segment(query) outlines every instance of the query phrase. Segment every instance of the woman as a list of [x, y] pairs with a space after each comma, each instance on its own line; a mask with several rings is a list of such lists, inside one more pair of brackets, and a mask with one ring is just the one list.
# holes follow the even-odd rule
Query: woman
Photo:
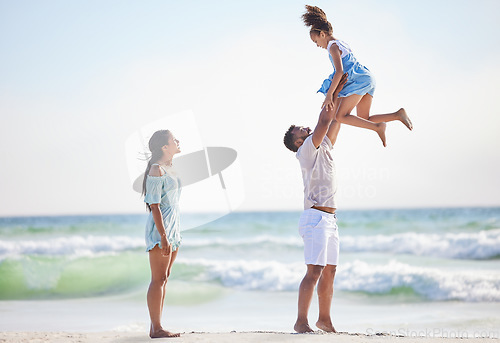
[[179, 209], [178, 202], [181, 191], [180, 182], [172, 167], [172, 160], [174, 155], [180, 152], [179, 142], [169, 130], [159, 130], [154, 133], [149, 141], [149, 148], [152, 154], [144, 175], [143, 186], [143, 193], [147, 209], [150, 213], [147, 220], [145, 236], [151, 271], [151, 281], [147, 295], [147, 302], [151, 319], [150, 338], [179, 337], [180, 333], [173, 333], [163, 329], [161, 325], [161, 319], [165, 295], [165, 288], [173, 263], [176, 258], [181, 241], [179, 226]]

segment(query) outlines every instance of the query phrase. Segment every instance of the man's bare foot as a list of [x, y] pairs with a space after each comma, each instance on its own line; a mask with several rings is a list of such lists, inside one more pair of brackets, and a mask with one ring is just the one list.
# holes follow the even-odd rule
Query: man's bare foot
[[166, 330], [161, 329], [154, 332], [150, 332], [150, 338], [167, 338], [176, 337], [180, 337], [180, 333], [173, 333]]
[[414, 129], [413, 128], [413, 125], [404, 108], [402, 108], [396, 112], [398, 116], [400, 121], [410, 130]]
[[377, 132], [379, 136], [382, 141], [384, 147], [386, 147], [386, 136], [385, 138], [386, 123], [382, 122], [381, 123], [377, 123], [377, 128], [376, 132]]
[[316, 323], [316, 327], [317, 327], [322, 330], [328, 332], [336, 333], [337, 332], [333, 326], [331, 322], [327, 322], [319, 321], [319, 319]]
[[302, 333], [313, 332], [315, 331], [311, 329], [308, 323], [302, 323], [296, 322], [294, 326], [294, 330], [298, 333]]

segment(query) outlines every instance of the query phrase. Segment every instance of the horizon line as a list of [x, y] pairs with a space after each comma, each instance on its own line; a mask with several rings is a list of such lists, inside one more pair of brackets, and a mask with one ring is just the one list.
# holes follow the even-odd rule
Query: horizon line
[[[336, 211], [380, 211], [403, 210], [417, 210], [462, 209], [493, 209], [500, 208], [500, 205], [484, 205], [466, 206], [450, 205], [448, 206], [430, 206], [410, 207], [412, 206], [404, 207], [372, 207], [374, 208], [362, 207], [357, 208], [353, 207], [350, 207], [342, 209]], [[21, 214], [8, 215], [0, 214], [0, 219], [9, 218], [22, 218], [45, 217], [73, 217], [96, 216], [110, 216], [143, 215], [148, 215], [149, 212], [93, 212], [88, 213], [62, 213], [56, 214], [52, 213], [38, 214], [33, 214], [19, 215]], [[287, 210], [285, 209], [265, 210], [259, 209], [238, 210], [229, 212], [222, 215], [228, 215], [232, 213], [275, 213], [300, 212], [304, 209], [299, 208]], [[187, 215], [198, 215], [221, 214], [221, 212], [214, 211], [196, 212], [190, 211], [182, 212], [181, 210], [181, 214], [183, 213]]]

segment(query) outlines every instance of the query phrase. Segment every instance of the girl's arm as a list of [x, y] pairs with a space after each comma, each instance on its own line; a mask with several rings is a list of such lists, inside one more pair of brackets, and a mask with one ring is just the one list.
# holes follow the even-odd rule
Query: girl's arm
[[327, 106], [327, 110], [332, 110], [334, 107], [333, 100], [333, 95], [342, 77], [343, 73], [343, 66], [341, 56], [341, 52], [336, 44], [332, 44], [329, 50], [329, 52], [332, 57], [335, 69], [335, 73], [328, 91], [324, 102], [322, 106]]
[[162, 253], [165, 257], [166, 256], [170, 254], [171, 245], [167, 241], [165, 229], [161, 212], [159, 206], [159, 204], [151, 204], [150, 206], [155, 225], [161, 237]]
[[[340, 128], [341, 123], [334, 119], [330, 124], [330, 125], [326, 134], [327, 136], [330, 140], [333, 146], [335, 144]], [[334, 103], [335, 105], [335, 109], [338, 105], [339, 100], [338, 98], [338, 94], [343, 87], [347, 81], [347, 73], [345, 73], [341, 78], [341, 79], [333, 94]]]

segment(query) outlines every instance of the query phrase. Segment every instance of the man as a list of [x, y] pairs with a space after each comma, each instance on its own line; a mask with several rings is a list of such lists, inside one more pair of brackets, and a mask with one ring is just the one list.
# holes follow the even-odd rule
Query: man
[[337, 332], [331, 323], [330, 311], [333, 294], [333, 285], [339, 253], [339, 240], [335, 214], [336, 206], [336, 183], [335, 168], [331, 152], [340, 128], [340, 123], [335, 120], [339, 92], [347, 80], [347, 74], [344, 74], [333, 95], [335, 100], [333, 109], [327, 110], [326, 105], [321, 111], [318, 122], [312, 133], [310, 127], [305, 127], [292, 125], [286, 133], [284, 139], [284, 143], [287, 148], [295, 152], [301, 167], [304, 186], [304, 209], [299, 222], [299, 232], [304, 242], [304, 256], [307, 267], [307, 272], [300, 285], [298, 303], [298, 314], [294, 329], [297, 333], [313, 332], [308, 323], [308, 312], [316, 284], [317, 288], [319, 307], [319, 316], [316, 325], [319, 329], [329, 332]]

